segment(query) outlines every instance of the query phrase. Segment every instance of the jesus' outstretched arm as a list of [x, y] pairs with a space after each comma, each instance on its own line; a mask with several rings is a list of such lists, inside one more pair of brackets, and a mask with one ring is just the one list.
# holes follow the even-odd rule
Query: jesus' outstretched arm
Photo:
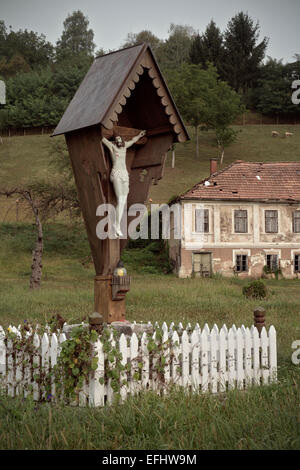
[[125, 148], [129, 148], [130, 147], [135, 143], [141, 138], [145, 136], [146, 132], [144, 129], [143, 131], [141, 131], [138, 135], [134, 137], [129, 141], [125, 142]]

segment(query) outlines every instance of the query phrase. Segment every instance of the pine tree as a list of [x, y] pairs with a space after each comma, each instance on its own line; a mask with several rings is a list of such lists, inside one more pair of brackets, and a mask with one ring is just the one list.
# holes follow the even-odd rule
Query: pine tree
[[259, 75], [259, 67], [265, 55], [268, 40], [265, 36], [262, 41], [258, 43], [259, 37], [259, 23], [254, 24], [253, 20], [247, 14], [240, 12], [229, 21], [227, 28], [224, 34], [224, 39], [225, 55], [223, 63], [224, 77], [229, 84], [237, 91], [241, 91], [245, 94], [248, 88], [254, 85]]
[[222, 62], [224, 58], [223, 36], [220, 30], [212, 20], [208, 25], [206, 29], [204, 34], [201, 36], [198, 34], [194, 37], [191, 48], [190, 53], [190, 60], [192, 64], [200, 64], [203, 68], [207, 68], [209, 62], [213, 64], [217, 69], [220, 75], [222, 71]]

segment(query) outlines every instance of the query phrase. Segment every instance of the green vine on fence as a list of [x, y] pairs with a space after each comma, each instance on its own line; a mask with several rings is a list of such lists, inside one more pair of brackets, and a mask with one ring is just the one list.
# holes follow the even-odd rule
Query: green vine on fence
[[[7, 344], [11, 343], [12, 358], [16, 367], [24, 367], [28, 366], [32, 368], [32, 378], [39, 386], [41, 400], [56, 401], [63, 397], [69, 402], [76, 400], [85, 383], [89, 383], [90, 373], [98, 368], [98, 358], [94, 345], [100, 338], [105, 356], [104, 376], [99, 379], [100, 384], [110, 385], [116, 398], [120, 397], [121, 386], [127, 386], [131, 380], [136, 381], [142, 381], [143, 361], [141, 356], [136, 357], [124, 364], [122, 354], [117, 345], [120, 339], [120, 334], [118, 330], [105, 326], [100, 336], [95, 330], [90, 330], [87, 325], [80, 325], [73, 328], [68, 339], [60, 343], [60, 353], [57, 358], [57, 364], [50, 370], [46, 367], [42, 367], [34, 362], [34, 357], [39, 355], [39, 351], [34, 344], [34, 336], [25, 321], [24, 326], [15, 333], [12, 329], [8, 329], [6, 336]], [[166, 385], [165, 374], [166, 367], [170, 366], [173, 354], [170, 350], [171, 339], [163, 340], [163, 331], [158, 325], [155, 329], [155, 334], [147, 332], [147, 347], [149, 354], [149, 379], [155, 379], [160, 386]], [[39, 335], [49, 332], [49, 328], [40, 326], [34, 330]], [[29, 393], [33, 392], [32, 382], [22, 386]], [[51, 394], [51, 387], [55, 383], [55, 398]], [[61, 329], [51, 328], [52, 333], [60, 333]], [[179, 374], [180, 369], [176, 369]]]
[[[38, 348], [34, 344], [34, 336], [31, 327], [25, 319], [23, 324], [16, 333], [11, 327], [7, 327], [6, 340], [15, 369], [32, 368], [32, 377], [36, 384], [38, 384], [40, 388], [41, 397], [47, 397], [50, 395], [51, 387], [51, 374], [47, 374], [34, 360], [34, 357], [39, 354]], [[16, 377], [15, 383], [8, 383], [9, 386], [21, 386], [25, 392], [29, 394], [33, 392], [33, 387], [32, 383], [25, 383], [21, 380], [19, 384]], [[46, 327], [40, 326], [34, 331], [41, 336], [46, 331]]]
[[101, 339], [103, 346], [103, 351], [106, 355], [105, 364], [104, 371], [105, 369], [105, 376], [100, 378], [99, 381], [102, 384], [106, 384], [110, 383], [112, 390], [117, 394], [119, 394], [121, 386], [128, 384], [126, 379], [121, 380], [121, 375], [130, 371], [130, 364], [123, 365], [122, 362], [123, 357], [121, 352], [117, 348], [115, 344], [119, 339], [120, 335], [118, 331], [114, 329], [104, 328], [102, 332]]
[[98, 340], [98, 335], [96, 331], [92, 330], [91, 331], [83, 325], [81, 325], [72, 329], [69, 339], [61, 343], [61, 351], [52, 373], [54, 375], [58, 393], [63, 392], [66, 398], [74, 400], [83, 387], [84, 381], [88, 381], [90, 372], [97, 369], [98, 363], [98, 359], [94, 350], [93, 344]]

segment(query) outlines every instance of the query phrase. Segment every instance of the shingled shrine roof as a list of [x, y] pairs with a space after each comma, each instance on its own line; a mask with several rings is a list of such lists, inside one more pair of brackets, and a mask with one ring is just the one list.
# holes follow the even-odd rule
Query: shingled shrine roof
[[189, 139], [188, 134], [165, 82], [149, 45], [144, 43], [130, 47], [101, 56], [95, 59], [52, 135], [63, 134], [101, 123], [105, 128], [110, 129], [117, 123], [118, 117], [142, 75], [146, 72], [150, 78], [166, 114], [170, 125], [177, 137], [177, 141], [181, 142]]
[[300, 162], [253, 162], [237, 161], [226, 168], [216, 172], [206, 179], [197, 184], [181, 196], [180, 199], [221, 200], [225, 200], [244, 201], [242, 200], [261, 201], [300, 202]]

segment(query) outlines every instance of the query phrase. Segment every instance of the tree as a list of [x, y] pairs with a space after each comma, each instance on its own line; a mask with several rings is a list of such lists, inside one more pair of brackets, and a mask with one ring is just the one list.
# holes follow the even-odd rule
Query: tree
[[257, 82], [257, 86], [253, 91], [253, 100], [255, 108], [263, 114], [275, 114], [278, 119], [280, 114], [290, 114], [299, 113], [299, 107], [291, 102], [291, 85], [294, 80], [300, 77], [300, 61], [297, 68], [297, 62], [292, 64], [283, 64], [282, 60], [278, 60], [268, 57], [268, 61], [260, 67], [260, 76]]
[[235, 139], [236, 133], [230, 126], [237, 116], [244, 111], [240, 96], [233, 90], [229, 86], [226, 82], [219, 80], [216, 68], [211, 65], [205, 70], [198, 65], [193, 65], [183, 64], [181, 68], [170, 73], [168, 82], [180, 111], [187, 122], [195, 128], [196, 136], [196, 158], [199, 158], [199, 136], [198, 131], [200, 126], [207, 129], [213, 129], [216, 134], [216, 140], [219, 146], [222, 150], [222, 158], [224, 155], [224, 148]]
[[192, 64], [200, 64], [203, 68], [207, 68], [208, 63], [212, 63], [217, 69], [219, 74], [221, 73], [222, 69], [222, 64], [224, 57], [223, 36], [220, 30], [212, 20], [208, 25], [203, 35], [198, 34], [194, 36], [191, 46], [189, 57]]
[[268, 40], [265, 36], [262, 41], [258, 43], [259, 35], [259, 23], [254, 24], [253, 20], [247, 14], [240, 12], [229, 21], [227, 28], [224, 34], [224, 43], [225, 53], [223, 65], [224, 77], [231, 87], [236, 91], [246, 93], [249, 87], [253, 86], [259, 77], [259, 67], [265, 55]]
[[7, 36], [7, 31], [5, 23], [3, 20], [0, 20], [0, 57], [4, 56], [6, 51], [5, 45]]
[[0, 111], [2, 127], [27, 127], [57, 125], [68, 104], [73, 97], [88, 69], [88, 62], [83, 62], [75, 65], [61, 63], [51, 67], [46, 67], [38, 71], [30, 71], [26, 73], [19, 73], [8, 79], [6, 83], [7, 87], [7, 104], [5, 109]]
[[145, 42], [149, 44], [154, 52], [160, 47], [163, 41], [154, 35], [151, 31], [147, 30], [143, 30], [138, 33], [128, 33], [124, 43], [123, 43], [122, 47], [128, 47], [136, 45]]
[[79, 9], [67, 17], [63, 23], [64, 27], [61, 37], [56, 44], [56, 56], [57, 60], [65, 60], [71, 57], [78, 56], [84, 56], [92, 57], [95, 48], [95, 44], [93, 41], [94, 37], [94, 33], [92, 29], [88, 29], [89, 21]]
[[53, 62], [54, 53], [54, 49], [51, 43], [47, 41], [43, 34], [40, 35], [32, 31], [22, 30], [15, 32], [11, 29], [8, 33], [4, 22], [1, 22], [0, 27], [0, 60], [6, 59], [4, 60], [7, 62], [11, 61], [14, 56], [21, 57], [30, 69], [39, 68], [48, 65]]
[[165, 68], [165, 64], [166, 60], [165, 55], [165, 45], [164, 41], [155, 36], [151, 31], [147, 30], [143, 30], [136, 34], [132, 33], [128, 34], [125, 41], [121, 47], [128, 47], [136, 45], [145, 42], [149, 44], [151, 48], [160, 67]]
[[189, 63], [189, 55], [193, 37], [195, 33], [195, 31], [192, 26], [186, 25], [178, 25], [171, 23], [168, 33], [169, 33], [168, 39], [164, 42], [160, 49], [160, 64], [163, 70], [172, 69], [179, 67], [184, 63]]
[[29, 72], [31, 69], [27, 62], [25, 60], [23, 56], [17, 53], [17, 54], [13, 55], [11, 59], [7, 60], [4, 56], [0, 61], [0, 75], [4, 77], [4, 78], [8, 78], [15, 75], [20, 72]]
[[96, 51], [95, 56], [96, 57], [100, 57], [106, 54], [107, 52], [102, 48], [100, 48]]
[[32, 254], [32, 261], [30, 283], [30, 288], [33, 289], [39, 288], [41, 284], [42, 275], [43, 237], [43, 228], [42, 223], [50, 217], [68, 209], [73, 210], [74, 200], [72, 192], [63, 182], [59, 183], [54, 183], [36, 182], [26, 186], [6, 189], [0, 189], [0, 195], [10, 197], [16, 195], [27, 202], [32, 211], [35, 222], [37, 235], [35, 245]]

